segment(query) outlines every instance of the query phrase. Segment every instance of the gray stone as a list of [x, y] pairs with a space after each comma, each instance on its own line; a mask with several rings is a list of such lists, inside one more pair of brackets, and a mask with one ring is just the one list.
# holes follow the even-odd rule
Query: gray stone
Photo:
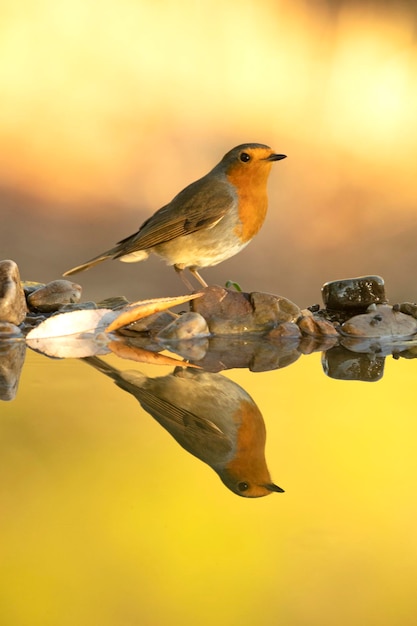
[[51, 282], [29, 294], [27, 300], [29, 307], [44, 312], [51, 312], [59, 310], [64, 305], [73, 303], [77, 303], [80, 301], [82, 289], [81, 286], [68, 280], [60, 279]]
[[18, 266], [13, 260], [4, 260], [0, 262], [0, 320], [8, 322], [18, 325], [24, 321], [27, 311], [26, 302], [24, 292], [21, 284]]
[[340, 332], [345, 335], [361, 337], [374, 337], [401, 338], [410, 337], [417, 333], [417, 321], [414, 317], [405, 314], [388, 305], [372, 305], [369, 309], [367, 313], [355, 316], [340, 326]]

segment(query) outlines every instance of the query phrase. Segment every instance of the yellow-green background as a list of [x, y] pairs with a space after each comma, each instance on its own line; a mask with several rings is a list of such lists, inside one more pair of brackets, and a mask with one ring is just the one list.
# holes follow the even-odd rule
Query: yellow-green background
[[[417, 570], [415, 529], [417, 521], [416, 477], [415, 362], [387, 359], [384, 380], [374, 383], [333, 381], [323, 374], [318, 355], [304, 357], [286, 369], [262, 373], [234, 370], [225, 374], [247, 389], [263, 413], [267, 428], [267, 459], [273, 480], [286, 492], [251, 501], [229, 493], [212, 470], [187, 453], [129, 395], [116, 387], [113, 382], [80, 361], [55, 361], [29, 352], [16, 400], [0, 406], [0, 534], [0, 621], [11, 626], [88, 625], [116, 626], [186, 624], [322, 626], [337, 624], [414, 625], [417, 615], [415, 588]], [[170, 370], [135, 365], [154, 376]], [[130, 363], [109, 357], [117, 367], [133, 367]]]
[[[417, 80], [416, 7], [401, 1], [248, 0], [203, 2], [170, 0], [6, 0], [2, 2], [0, 34], [0, 257], [16, 260], [24, 279], [43, 281], [59, 278], [63, 271], [112, 246], [189, 183], [207, 172], [230, 147], [246, 141], [265, 142], [289, 157], [273, 167], [269, 184], [270, 206], [265, 226], [248, 248], [232, 260], [201, 273], [212, 284], [234, 279], [247, 291], [261, 290], [284, 295], [303, 307], [319, 301], [322, 282], [369, 273], [384, 276], [390, 301], [415, 300], [417, 173]], [[211, 470], [187, 454], [131, 398], [83, 363], [52, 361], [29, 354], [16, 401], [0, 405], [1, 450], [0, 622], [8, 626], [110, 626], [193, 624], [251, 626], [415, 625], [416, 621], [415, 362], [388, 360], [384, 381], [373, 384], [335, 382], [325, 378], [317, 356], [305, 358], [285, 370], [263, 374], [229, 374], [245, 386], [262, 410], [268, 427], [267, 456], [273, 480], [287, 492], [248, 502], [229, 493]], [[85, 300], [125, 294], [130, 300], [183, 293], [181, 283], [163, 263], [151, 259], [137, 266], [109, 262], [78, 277]]]

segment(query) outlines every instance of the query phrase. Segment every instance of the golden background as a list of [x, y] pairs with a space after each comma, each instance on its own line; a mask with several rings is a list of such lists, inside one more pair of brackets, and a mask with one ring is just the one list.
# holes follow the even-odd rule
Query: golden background
[[[220, 2], [127, 1], [94, 3], [81, 0], [4, 2], [0, 30], [0, 171], [2, 226], [0, 233], [1, 258], [14, 258], [25, 278], [43, 282], [59, 277], [63, 271], [112, 246], [118, 240], [138, 229], [141, 222], [189, 183], [206, 173], [232, 146], [249, 141], [266, 143], [289, 158], [274, 166], [269, 182], [270, 208], [264, 229], [246, 250], [236, 258], [203, 273], [209, 282], [224, 284], [227, 279], [236, 280], [245, 288], [281, 293], [304, 307], [320, 300], [320, 286], [327, 280], [366, 274], [383, 275], [392, 301], [416, 298], [411, 276], [416, 263], [416, 220], [417, 75], [416, 10], [407, 2], [239, 1], [239, 5]], [[87, 299], [114, 295], [115, 289], [130, 299], [181, 292], [182, 285], [160, 260], [154, 259], [133, 267], [110, 262], [79, 277]]]

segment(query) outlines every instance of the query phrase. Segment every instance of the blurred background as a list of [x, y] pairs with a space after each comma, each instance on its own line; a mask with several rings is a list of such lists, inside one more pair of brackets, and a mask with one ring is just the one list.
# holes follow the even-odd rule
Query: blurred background
[[[237, 280], [245, 290], [263, 290], [284, 295], [304, 306], [320, 301], [320, 286], [327, 280], [375, 273], [384, 276], [390, 301], [417, 299], [412, 272], [416, 265], [417, 83], [416, 5], [410, 1], [240, 0], [239, 4], [219, 2], [129, 0], [93, 2], [84, 0], [3, 0], [0, 30], [0, 215], [0, 257], [17, 261], [23, 278], [43, 282], [61, 277], [62, 272], [106, 249], [135, 230], [150, 215], [186, 185], [209, 171], [231, 147], [244, 142], [263, 142], [289, 157], [274, 167], [269, 182], [269, 213], [264, 228], [244, 253], [202, 274], [209, 283], [224, 284], [227, 279]], [[131, 299], [180, 293], [185, 289], [172, 270], [156, 257], [140, 264], [107, 263], [74, 278], [84, 287], [84, 299], [123, 295]]]
[[[202, 273], [210, 284], [235, 280], [246, 290], [262, 290], [284, 295], [303, 307], [320, 301], [320, 287], [327, 280], [370, 274], [384, 276], [390, 301], [417, 300], [415, 280], [417, 223], [417, 3], [409, 1], [242, 0], [238, 2], [183, 0], [2, 0], [0, 30], [0, 259], [15, 259], [25, 280], [50, 281], [135, 231], [145, 219], [189, 183], [208, 172], [230, 148], [243, 142], [263, 142], [289, 157], [273, 166], [269, 183], [270, 206], [266, 224], [254, 241], [238, 256]], [[387, 359], [384, 381], [373, 384], [332, 380], [323, 374], [319, 353], [298, 360], [293, 366], [261, 374], [240, 370], [225, 373], [251, 394], [265, 418], [268, 434], [266, 451], [271, 477], [287, 491], [251, 503], [228, 492], [209, 468], [184, 452], [132, 398], [78, 359], [54, 360], [28, 351], [16, 400], [0, 405], [0, 623], [9, 626], [156, 626], [164, 624], [246, 626], [416, 625], [416, 558], [415, 360]], [[162, 261], [154, 258], [136, 265], [108, 262], [73, 278], [83, 286], [85, 300], [123, 294], [131, 300], [184, 293], [184, 285]], [[143, 366], [113, 359], [120, 369]], [[151, 365], [145, 371], [152, 376], [165, 374]]]

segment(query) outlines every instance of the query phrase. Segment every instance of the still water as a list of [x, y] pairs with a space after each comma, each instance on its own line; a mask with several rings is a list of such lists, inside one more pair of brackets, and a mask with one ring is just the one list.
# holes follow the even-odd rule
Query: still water
[[[325, 374], [321, 355], [315, 352], [279, 369], [257, 372], [238, 367], [217, 374], [246, 390], [266, 424], [265, 458], [271, 481], [286, 491], [257, 498], [241, 498], [229, 489], [210, 466], [188, 453], [141, 405], [133, 394], [117, 386], [110, 377], [80, 359], [52, 359], [28, 350], [15, 400], [0, 403], [0, 623], [10, 626], [119, 626], [188, 624], [244, 626], [410, 625], [417, 622], [417, 499], [415, 485], [417, 475], [415, 389], [417, 361], [389, 356], [379, 363], [379, 380], [371, 382], [332, 379]], [[110, 354], [102, 360], [119, 370], [134, 369], [152, 378], [169, 375], [174, 368], [133, 363]]]

